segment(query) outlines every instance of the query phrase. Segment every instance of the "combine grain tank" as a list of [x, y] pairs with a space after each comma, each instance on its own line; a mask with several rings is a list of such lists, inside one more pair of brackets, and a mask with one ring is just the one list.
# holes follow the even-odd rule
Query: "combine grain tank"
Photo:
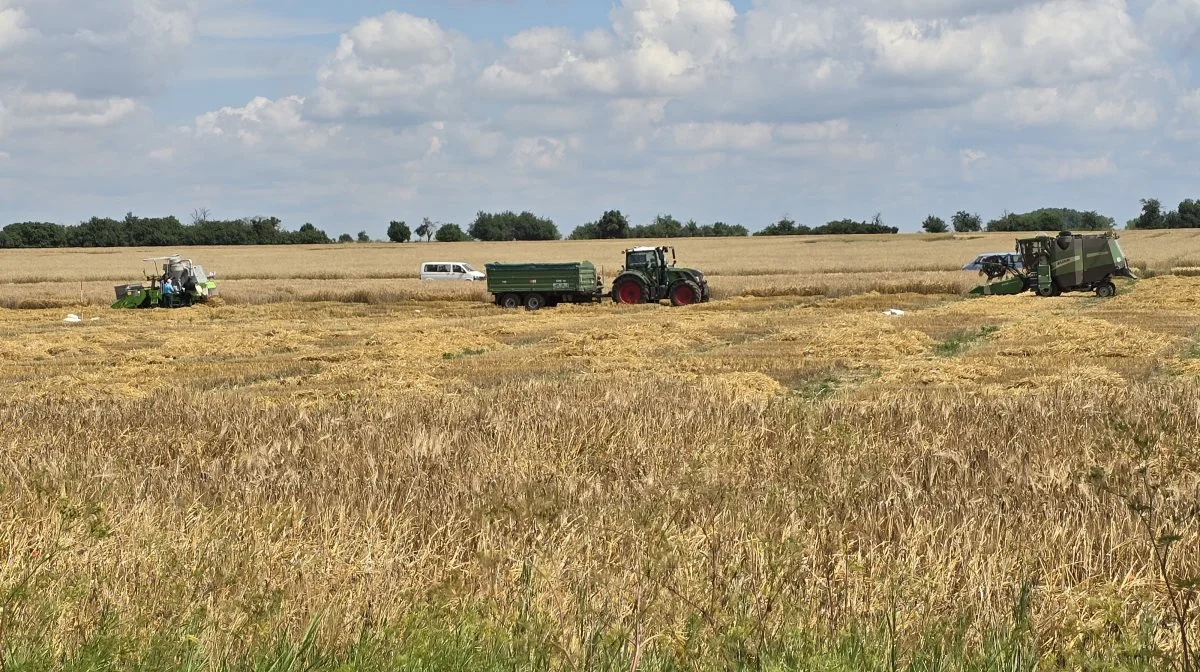
[[1008, 295], [1031, 291], [1041, 296], [1057, 296], [1063, 293], [1093, 291], [1100, 297], [1113, 297], [1117, 291], [1112, 279], [1117, 276], [1136, 279], [1114, 233], [1083, 235], [1064, 231], [1056, 236], [1043, 235], [1018, 240], [1016, 250], [1022, 261], [1022, 268], [1016, 268], [1000, 255], [986, 258], [980, 272], [988, 277], [989, 282], [972, 290], [971, 295]]

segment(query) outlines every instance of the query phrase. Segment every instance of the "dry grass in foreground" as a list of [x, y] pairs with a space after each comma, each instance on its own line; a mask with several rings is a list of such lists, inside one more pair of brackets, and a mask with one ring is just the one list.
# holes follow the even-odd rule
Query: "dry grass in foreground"
[[[1033, 669], [1036, 665], [1150, 670], [1181, 653], [1167, 586], [1200, 573], [1196, 502], [1200, 495], [1200, 396], [1197, 391], [1200, 277], [1160, 277], [1125, 285], [1116, 299], [1007, 297], [966, 300], [914, 293], [728, 299], [690, 308], [586, 306], [531, 313], [454, 300], [343, 304], [295, 302], [164, 311], [85, 311], [83, 325], [64, 325], [60, 311], [0, 311], [0, 549], [6, 553], [0, 626], [7, 669], [40, 669], [70, 659], [81, 667], [156, 668], [237, 665], [291, 669], [293, 653], [315, 669], [631, 669], [821, 668], [826, 669]], [[1150, 535], [1116, 491], [1136, 492], [1142, 469], [1165, 483], [1154, 503], [1161, 518]], [[1150, 537], [1177, 533], [1164, 584]], [[300, 653], [276, 642], [285, 634], [308, 643]]]
[[[94, 406], [60, 401], [11, 401], [0, 406], [7, 488], [0, 510], [10, 562], [2, 574], [7, 586], [38, 566], [6, 630], [7, 642], [42, 643], [54, 651], [77, 651], [109, 617], [131, 642], [152, 642], [163, 633], [187, 634], [210, 657], [249, 655], [282, 631], [298, 632], [321, 614], [320, 642], [331, 650], [351, 645], [362, 629], [403, 623], [430, 610], [478, 619], [505, 633], [534, 618], [537, 635], [563, 666], [581, 664], [597, 636], [623, 652], [635, 638], [657, 659], [713, 668], [780, 655], [800, 641], [827, 655], [849, 633], [894, 620], [893, 643], [907, 660], [936, 638], [959, 638], [961, 651], [985, 651], [992, 633], [1008, 626], [1016, 601], [1025, 604], [1024, 653], [1047, 662], [1136, 664], [1148, 644], [1171, 652], [1176, 641], [1145, 537], [1124, 504], [1089, 484], [1088, 474], [1102, 467], [1118, 488], [1133, 488], [1142, 462], [1171, 483], [1160, 512], [1190, 522], [1199, 484], [1200, 398], [1192, 385], [1154, 383], [1099, 390], [1070, 384], [1050, 394], [996, 399], [931, 391], [881, 395], [868, 404], [835, 398], [756, 401], [704, 381], [664, 388], [643, 376], [624, 381], [512, 383], [431, 403], [369, 398], [265, 408], [253, 395], [166, 393], [150, 404], [131, 401]], [[1196, 528], [1182, 521], [1173, 576], [1200, 571]]]

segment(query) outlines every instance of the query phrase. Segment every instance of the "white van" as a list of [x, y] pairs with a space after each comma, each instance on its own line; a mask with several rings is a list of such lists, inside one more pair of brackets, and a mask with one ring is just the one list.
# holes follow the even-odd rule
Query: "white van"
[[420, 280], [445, 280], [468, 281], [481, 281], [485, 279], [485, 273], [476, 270], [465, 262], [424, 262], [421, 267]]

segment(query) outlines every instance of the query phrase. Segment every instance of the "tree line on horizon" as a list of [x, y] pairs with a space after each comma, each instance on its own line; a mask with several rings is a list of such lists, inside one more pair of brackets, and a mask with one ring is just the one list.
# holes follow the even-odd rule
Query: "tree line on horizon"
[[[40, 222], [15, 222], [0, 229], [0, 248], [205, 246], [210, 245], [273, 245], [372, 242], [365, 230], [354, 236], [344, 232], [336, 240], [309, 222], [290, 232], [277, 217], [252, 217], [230, 220], [212, 220], [205, 208], [193, 212], [191, 224], [185, 224], [175, 217], [139, 217], [129, 213], [122, 219], [94, 217], [74, 225]], [[660, 214], [649, 223], [635, 226], [618, 210], [607, 211], [598, 220], [578, 226], [566, 237], [570, 240], [868, 234], [898, 234], [898, 227], [885, 225], [879, 213], [868, 221], [838, 220], [817, 226], [800, 225], [787, 216], [752, 233], [742, 224], [683, 222], [668, 214]], [[481, 211], [466, 229], [454, 223], [440, 223], [427, 218], [413, 229], [405, 221], [390, 221], [386, 237], [393, 242], [408, 242], [414, 239], [430, 242], [559, 240], [563, 237], [553, 221], [527, 211], [491, 213]], [[1007, 212], [985, 224], [980, 215], [960, 210], [947, 221], [932, 214], [920, 226], [926, 233], [969, 232], [1049, 232], [1065, 230], [1094, 231], [1116, 229], [1115, 220], [1094, 211], [1080, 211], [1068, 208], [1044, 208], [1021, 214]], [[1126, 223], [1126, 229], [1200, 228], [1200, 200], [1186, 199], [1174, 210], [1166, 211], [1158, 199], [1142, 199], [1142, 214]]]
[[130, 213], [120, 220], [96, 217], [75, 225], [66, 226], [47, 222], [23, 222], [10, 224], [0, 230], [0, 248], [107, 247], [154, 247], [171, 246], [325, 244], [334, 242], [324, 231], [307, 222], [294, 232], [284, 229], [280, 219], [273, 217], [251, 217], [234, 220], [213, 220], [199, 212], [194, 214], [192, 224], [184, 224], [175, 217], [139, 217]]
[[959, 211], [952, 216], [950, 223], [935, 215], [931, 215], [924, 220], [921, 228], [925, 233], [946, 233], [952, 229], [957, 233], [986, 231], [991, 232], [1051, 232], [1067, 230], [1097, 231], [1115, 229], [1115, 220], [1092, 211], [1083, 212], [1068, 208], [1044, 208], [1021, 214], [1007, 212], [985, 224], [979, 215], [965, 211]]

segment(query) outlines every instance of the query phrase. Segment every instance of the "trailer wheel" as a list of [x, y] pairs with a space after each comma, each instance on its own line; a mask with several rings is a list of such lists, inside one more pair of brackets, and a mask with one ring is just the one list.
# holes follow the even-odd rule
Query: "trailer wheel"
[[501, 295], [498, 302], [500, 306], [506, 309], [514, 309], [519, 307], [522, 303], [520, 297], [515, 294], [509, 293]]
[[641, 284], [634, 280], [629, 280], [618, 284], [614, 287], [612, 295], [615, 303], [622, 304], [638, 304], [643, 303], [646, 299], [645, 292]]
[[669, 292], [669, 297], [673, 306], [684, 306], [691, 305], [698, 302], [701, 298], [702, 294], [700, 288], [693, 282], [684, 280], [679, 282], [672, 286]]
[[538, 310], [546, 305], [546, 300], [541, 294], [533, 293], [527, 296], [524, 303], [527, 310], [534, 311]]
[[1103, 298], [1107, 298], [1115, 296], [1117, 294], [1117, 290], [1114, 284], [1110, 281], [1104, 281], [1098, 285], [1095, 291], [1097, 296]]

